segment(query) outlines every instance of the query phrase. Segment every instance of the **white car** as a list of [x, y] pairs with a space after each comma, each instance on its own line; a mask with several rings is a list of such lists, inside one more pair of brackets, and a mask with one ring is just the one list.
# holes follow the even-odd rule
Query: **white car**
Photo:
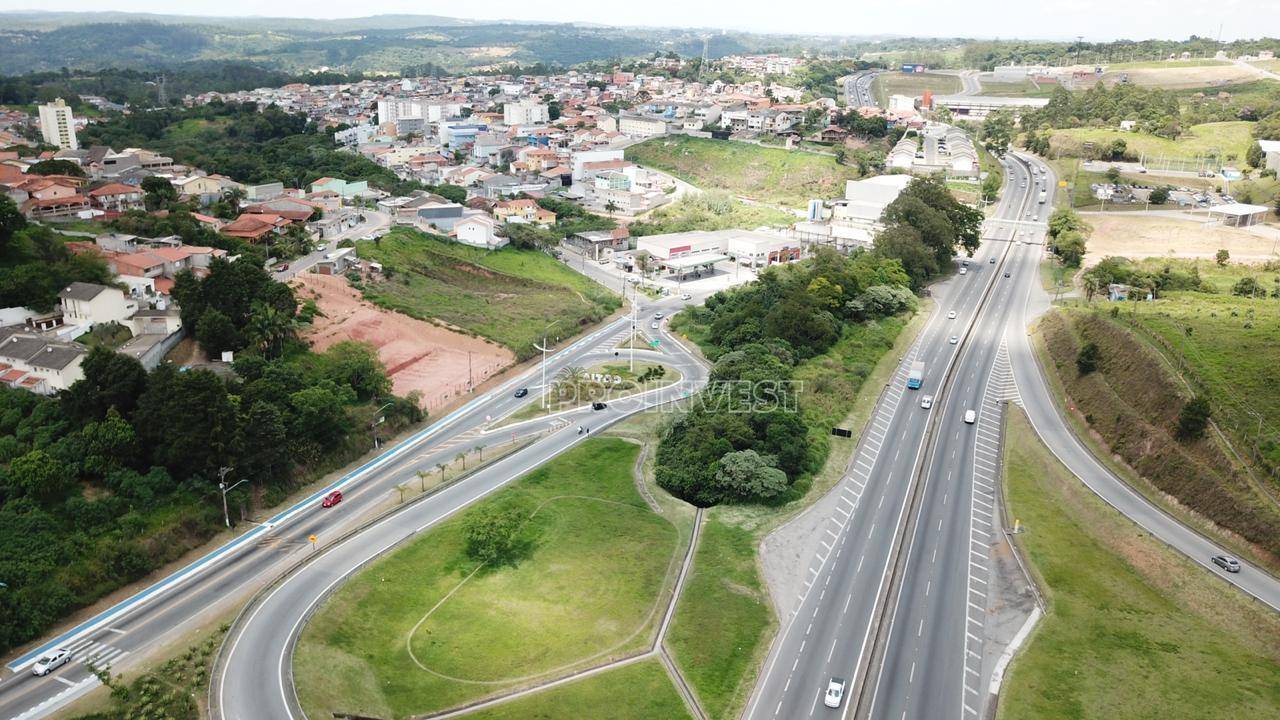
[[65, 648], [59, 648], [48, 651], [32, 666], [33, 675], [38, 676], [44, 676], [65, 664], [71, 660], [71, 651]]
[[961, 267], [959, 270], [959, 275], [963, 275], [967, 274], [969, 268], [965, 267]]
[[976, 412], [973, 410], [966, 410], [964, 417], [964, 422], [967, 424], [974, 424], [976, 421]]
[[921, 408], [926, 409], [931, 409], [933, 402], [933, 397], [930, 395], [925, 395], [922, 399], [920, 404]]
[[655, 321], [651, 323], [650, 328], [654, 330], [660, 329], [659, 328], [659, 323]]
[[664, 317], [664, 313], [662, 312], [656, 312], [653, 317], [656, 319], [660, 320]]
[[829, 708], [839, 708], [843, 700], [845, 688], [845, 679], [832, 677], [830, 680], [825, 693], [824, 704]]
[[950, 319], [956, 319], [957, 317], [957, 312], [953, 310], [948, 312], [947, 318]]
[[685, 293], [680, 295], [680, 299], [686, 301], [690, 301], [692, 297], [689, 293]]
[[949, 339], [949, 344], [950, 344], [954, 345], [958, 343], [958, 336], [956, 335], [952, 335]]

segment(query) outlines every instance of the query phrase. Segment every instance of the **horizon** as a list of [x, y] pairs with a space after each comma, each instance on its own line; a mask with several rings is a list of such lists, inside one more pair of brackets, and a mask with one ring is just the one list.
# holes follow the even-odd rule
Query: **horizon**
[[[1173, 3], [1130, 3], [1119, 16], [1113, 6], [1100, 0], [1079, 0], [1070, 12], [1044, 7], [1028, 8], [1020, 20], [1005, 20], [1005, 25], [984, 33], [971, 25], [984, 9], [967, 6], [963, 14], [947, 3], [938, 3], [937, 11], [910, 13], [907, 8], [878, 8], [879, 26], [858, 26], [852, 22], [848, 32], [818, 32], [774, 21], [763, 27], [754, 23], [720, 24], [706, 21], [705, 7], [692, 8], [658, 0], [675, 14], [689, 18], [688, 22], [652, 22], [662, 11], [646, 12], [644, 19], [605, 5], [568, 3], [556, 8], [560, 13], [531, 12], [526, 4], [500, 0], [489, 3], [500, 10], [485, 17], [453, 15], [404, 0], [373, 0], [369, 13], [349, 14], [344, 11], [349, 6], [324, 0], [284, 0], [274, 5], [281, 12], [266, 14], [251, 11], [259, 5], [248, 0], [227, 0], [218, 6], [226, 11], [199, 13], [165, 6], [158, 0], [127, 0], [108, 10], [90, 0], [52, 0], [50, 8], [8, 7], [6, 0], [0, 0], [0, 13], [42, 15], [107, 15], [115, 13], [153, 15], [160, 17], [239, 21], [254, 20], [341, 22], [399, 16], [432, 17], [473, 24], [563, 24], [620, 28], [721, 31], [761, 35], [866, 39], [898, 38], [1071, 42], [1080, 37], [1091, 43], [1159, 41], [1181, 42], [1193, 36], [1229, 42], [1280, 38], [1280, 20], [1264, 14], [1234, 23], [1256, 29], [1263, 18], [1273, 26], [1253, 34], [1235, 33], [1221, 17], [1248, 18], [1248, 12], [1233, 13], [1228, 11], [1201, 12], [1202, 5], [1184, 0]], [[1087, 6], [1109, 14], [1108, 24], [1121, 28], [1113, 33], [1092, 34], [1071, 23], [1091, 16]], [[828, 27], [856, 8], [842, 7], [820, 0], [802, 0], [803, 6], [787, 15], [793, 18], [832, 4], [829, 13], [838, 16]], [[1000, 1], [978, 0], [994, 17], [1002, 17]], [[1068, 28], [1057, 33], [1039, 33], [1022, 28], [1040, 26]], [[1125, 19], [1146, 29], [1146, 35], [1124, 31]], [[1162, 31], [1150, 15], [1158, 12], [1163, 20], [1175, 22]], [[916, 28], [917, 32], [902, 32], [892, 27], [899, 24]], [[952, 23], [953, 32], [940, 32], [939, 24]], [[1218, 19], [1218, 27], [1204, 27], [1205, 20]], [[761, 7], [761, 14], [772, 18], [777, 12]], [[1240, 0], [1223, 0], [1227, 6], [1241, 6]], [[1185, 11], [1164, 9], [1173, 4], [1184, 7]], [[740, 22], [750, 10], [734, 13]]]

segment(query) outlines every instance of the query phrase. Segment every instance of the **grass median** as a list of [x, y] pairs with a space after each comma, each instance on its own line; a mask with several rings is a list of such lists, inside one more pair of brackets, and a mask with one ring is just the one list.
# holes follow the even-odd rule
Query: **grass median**
[[476, 720], [555, 720], [571, 718], [608, 718], [612, 720], [677, 720], [691, 717], [658, 659], [649, 659], [618, 668], [474, 713], [470, 717]]
[[1009, 517], [1019, 519], [1027, 531], [1015, 537], [1047, 599], [1048, 610], [1005, 680], [998, 716], [1002, 720], [1032, 720], [1065, 718], [1158, 717], [1164, 720], [1219, 718], [1278, 718], [1280, 709], [1280, 618], [1149, 536], [1090, 492], [1046, 450], [1019, 409], [1010, 414], [1006, 437], [1005, 486]]
[[[656, 626], [659, 599], [678, 563], [679, 531], [668, 520], [653, 513], [638, 494], [632, 475], [639, 447], [620, 438], [591, 439], [369, 566], [349, 581], [322, 606], [305, 629], [294, 659], [299, 698], [311, 718], [338, 712], [398, 718], [437, 711], [547, 679], [644, 648]], [[481, 566], [467, 555], [464, 528], [467, 516], [501, 507], [514, 508], [526, 519], [517, 544], [525, 549], [518, 561], [500, 566]]]

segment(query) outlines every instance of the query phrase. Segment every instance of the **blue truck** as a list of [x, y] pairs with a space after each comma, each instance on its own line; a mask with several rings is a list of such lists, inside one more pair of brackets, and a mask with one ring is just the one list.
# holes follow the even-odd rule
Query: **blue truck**
[[924, 373], [924, 363], [921, 361], [914, 361], [910, 368], [907, 383], [908, 389], [919, 389], [922, 384]]

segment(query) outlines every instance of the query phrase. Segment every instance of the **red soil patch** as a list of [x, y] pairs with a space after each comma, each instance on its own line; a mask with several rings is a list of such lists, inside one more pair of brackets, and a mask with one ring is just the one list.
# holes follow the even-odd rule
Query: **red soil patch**
[[495, 343], [377, 307], [363, 300], [343, 277], [307, 273], [297, 278], [294, 284], [300, 298], [314, 298], [323, 316], [316, 318], [312, 327], [303, 334], [316, 350], [322, 351], [338, 342], [351, 340], [369, 343], [375, 348], [391, 379], [395, 394], [404, 395], [416, 390], [422, 394], [421, 405], [428, 409], [443, 406], [468, 391], [469, 385], [477, 385], [515, 362], [514, 353]]

